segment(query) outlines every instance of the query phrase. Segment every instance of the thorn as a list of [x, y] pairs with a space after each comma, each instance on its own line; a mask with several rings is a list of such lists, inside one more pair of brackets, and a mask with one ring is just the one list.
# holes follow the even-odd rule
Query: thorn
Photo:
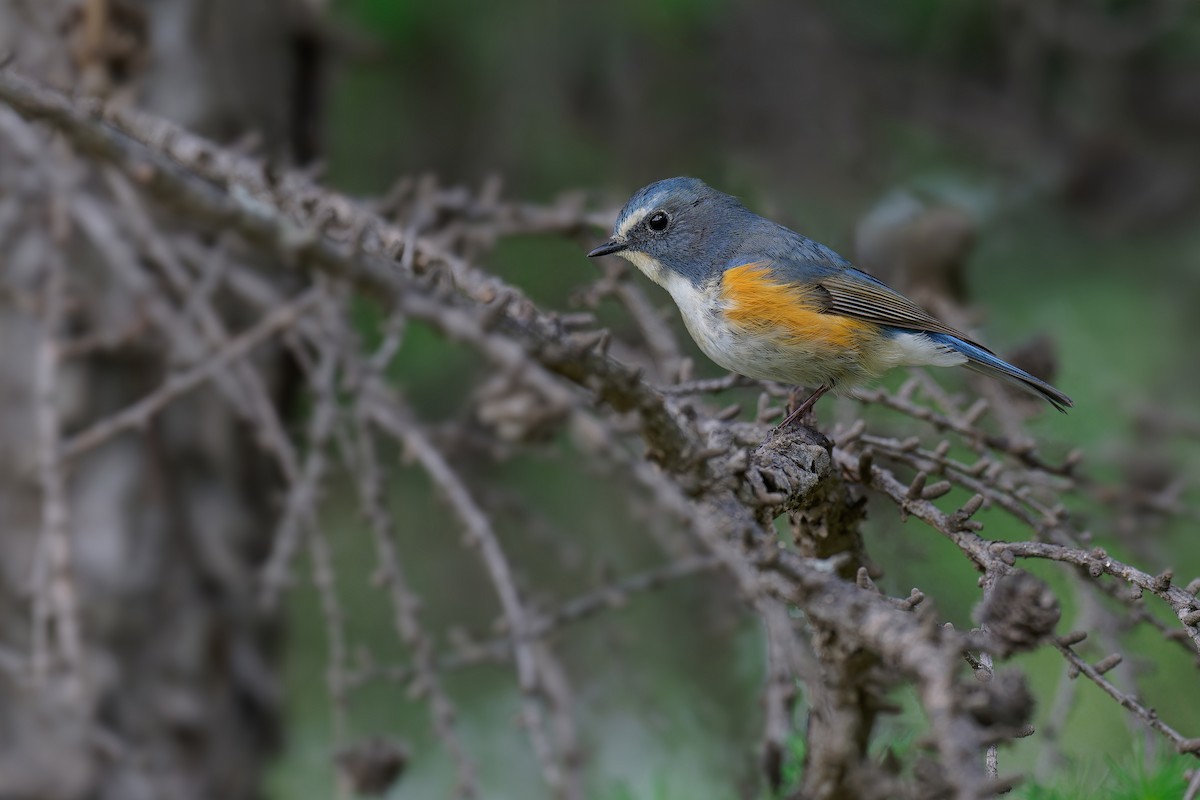
[[1170, 588], [1173, 578], [1173, 570], [1167, 569], [1155, 576], [1153, 580], [1152, 589], [1157, 592], [1165, 592]]
[[1012, 775], [991, 779], [984, 783], [980, 788], [981, 793], [980, 796], [986, 797], [990, 797], [1009, 793], [1024, 780], [1021, 775]]
[[686, 356], [680, 359], [678, 366], [678, 381], [682, 383], [691, 380], [694, 374], [694, 361], [689, 357]]
[[1036, 448], [1036, 443], [1031, 439], [1022, 438], [1015, 441], [1011, 444], [1010, 452], [1015, 455], [1022, 456], [1026, 456], [1034, 453]]
[[787, 499], [787, 495], [780, 493], [771, 493], [760, 487], [756, 487], [754, 493], [754, 499], [760, 507], [773, 507], [782, 505]]
[[979, 511], [984, 506], [985, 498], [980, 494], [976, 494], [966, 502], [958, 512], [964, 520], [968, 519]]
[[985, 456], [986, 457], [982, 457], [967, 469], [968, 474], [977, 477], [981, 475], [991, 467], [993, 463], [991, 459]]
[[1056, 638], [1058, 645], [1065, 647], [1071, 647], [1084, 641], [1088, 636], [1087, 631], [1077, 630]]
[[859, 456], [857, 468], [860, 480], [868, 485], [871, 481], [873, 462], [873, 451], [869, 448], [863, 450]]
[[685, 461], [685, 469], [692, 469], [716, 457], [726, 453], [726, 448], [720, 447], [710, 447], [699, 450]]
[[922, 470], [917, 473], [909, 487], [906, 493], [906, 498], [912, 500], [918, 499], [921, 495], [928, 477], [927, 473]]
[[1097, 662], [1093, 668], [1098, 674], [1102, 675], [1110, 671], [1122, 663], [1123, 657], [1118, 653], [1113, 653]]
[[972, 426], [980, 420], [990, 407], [986, 399], [980, 398], [963, 414], [963, 422], [968, 426]]
[[1180, 618], [1184, 625], [1191, 626], [1196, 626], [1200, 625], [1200, 609], [1196, 609], [1185, 614]]
[[879, 590], [872, 580], [866, 567], [860, 566], [857, 571], [856, 576], [856, 584], [861, 588], [879, 594]]
[[926, 487], [921, 494], [921, 498], [925, 500], [933, 500], [941, 497], [949, 493], [953, 487], [949, 481], [944, 480]]
[[866, 424], [864, 420], [859, 419], [837, 439], [838, 446], [844, 446], [857, 440], [866, 431]]
[[720, 410], [713, 415], [718, 421], [727, 421], [735, 418], [740, 415], [742, 409], [741, 405], [734, 403]]
[[606, 356], [611, 340], [611, 333], [607, 328], [602, 330], [585, 333], [579, 333], [572, 337], [575, 342], [584, 350], [590, 350], [602, 357]]

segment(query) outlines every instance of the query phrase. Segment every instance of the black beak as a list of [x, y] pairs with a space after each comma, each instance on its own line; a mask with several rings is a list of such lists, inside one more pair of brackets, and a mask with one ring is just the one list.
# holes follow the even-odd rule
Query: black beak
[[600, 245], [587, 254], [587, 258], [592, 258], [617, 253], [627, 248], [628, 244], [613, 240], [609, 240]]

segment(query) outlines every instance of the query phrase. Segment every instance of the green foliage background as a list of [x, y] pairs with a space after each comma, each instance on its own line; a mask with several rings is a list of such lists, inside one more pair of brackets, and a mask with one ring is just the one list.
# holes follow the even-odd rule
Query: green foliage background
[[[1081, 446], [1094, 475], [1123, 481], [1133, 452], [1146, 452], [1192, 485], [1200, 462], [1195, 441], [1147, 442], [1133, 420], [1148, 407], [1195, 419], [1200, 372], [1195, 343], [1200, 335], [1200, 232], [1193, 203], [1156, 217], [1114, 201], [1080, 202], [1057, 191], [1046, 157], [1114, 136], [1138, 153], [1156, 151], [1143, 131], [1125, 128], [1093, 63], [1057, 52], [1019, 106], [1006, 112], [967, 96], [967, 89], [1005, 97], [1007, 35], [1002, 4], [977, 0], [856, 0], [801, 3], [667, 0], [600, 3], [340, 0], [334, 18], [368, 37], [366, 52], [338, 58], [328, 100], [326, 142], [331, 181], [352, 192], [379, 194], [398, 176], [428, 174], [473, 186], [499, 174], [510, 198], [547, 201], [568, 189], [587, 188], [597, 205], [614, 206], [650, 180], [677, 174], [700, 176], [796, 229], [850, 254], [853, 225], [882, 196], [898, 187], [969, 208], [984, 221], [970, 272], [971, 297], [986, 311], [986, 339], [1002, 351], [1041, 331], [1054, 337], [1062, 361], [1057, 383], [1078, 401], [1070, 416], [1044, 415], [1034, 425], [1051, 453]], [[731, 798], [754, 794], [762, 650], [760, 634], [723, 581], [695, 577], [568, 630], [555, 639], [579, 700], [591, 788], [602, 798]], [[505, 501], [499, 529], [534, 596], [553, 602], [614, 576], [655, 565], [663, 556], [613, 485], [562, 443], [473, 476]], [[1081, 685], [1061, 741], [1068, 763], [1038, 765], [1046, 744], [1037, 735], [1002, 753], [1003, 772], [1038, 770], [1024, 797], [1178, 797], [1185, 763], [1151, 744], [1147, 757], [1140, 730], [1092, 685]], [[408, 573], [424, 598], [426, 624], [487, 632], [495, 606], [485, 580], [418, 471], [400, 470], [392, 499]], [[287, 744], [269, 782], [273, 798], [329, 797], [333, 791], [329, 703], [324, 686], [325, 644], [316, 597], [303, 585], [289, 605]], [[484, 666], [448, 676], [468, 749], [479, 759], [489, 797], [536, 798], [543, 792], [524, 735], [516, 726], [517, 698], [511, 672]], [[976, 577], [952, 546], [881, 507], [868, 524], [868, 548], [887, 571], [882, 586], [896, 595], [918, 585], [956, 625], [969, 625]], [[425, 708], [398, 687], [380, 684], [350, 696], [350, 736], [384, 732], [408, 740], [414, 757], [393, 798], [445, 797], [452, 779], [448, 760], [430, 737]], [[403, 663], [383, 594], [368, 584], [373, 551], [360, 519], [333, 504], [325, 521], [334, 543], [352, 641], [366, 642], [379, 660]], [[569, 308], [572, 289], [596, 276], [579, 242], [518, 239], [501, 245], [487, 265], [550, 308]], [[474, 357], [415, 327], [393, 371], [422, 412], [434, 420], [461, 413]], [[1124, 638], [1146, 701], [1184, 732], [1200, 733], [1195, 666], [1179, 651], [1140, 631]], [[1153, 571], [1172, 565], [1183, 580], [1200, 573], [1195, 517], [1129, 540], [1104, 539], [1112, 523], [1101, 508], [1079, 507], [1107, 548]], [[1120, 69], [1143, 81], [1138, 59], [1151, 56], [1173, 68], [1200, 70], [1200, 12], [1190, 5], [1166, 34]], [[1057, 654], [1042, 651], [1019, 660], [1041, 701], [1038, 724], [1052, 702], [1063, 667]], [[888, 721], [886, 743], [908, 747], [919, 713]], [[996, 141], [995, 127], [1022, 113], [1032, 117], [1010, 143]], [[1095, 5], [1115, 18], [1140, 12], [1136, 1]], [[994, 514], [985, 534], [1026, 536]], [[1200, 134], [1168, 127], [1154, 130], [1155, 143]], [[1066, 593], [1062, 631], [1070, 629], [1073, 607]], [[1039, 572], [1064, 591], [1061, 572]], [[824, 408], [827, 419], [859, 409]], [[717, 370], [698, 355], [701, 372]]]

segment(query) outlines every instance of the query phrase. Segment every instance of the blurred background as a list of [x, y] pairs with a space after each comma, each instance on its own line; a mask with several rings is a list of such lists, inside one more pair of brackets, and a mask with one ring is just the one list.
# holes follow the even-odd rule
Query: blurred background
[[[678, 173], [700, 177], [762, 212], [838, 250], [916, 295], [927, 282], [959, 296], [982, 339], [1004, 354], [1029, 347], [1078, 405], [1070, 415], [1042, 414], [1032, 425], [1048, 452], [1082, 448], [1094, 476], [1161, 489], [1176, 485], [1194, 508], [1199, 442], [1200, 237], [1200, 4], [1170, 0], [809, 0], [665, 0], [598, 3], [336, 0], [332, 14], [347, 43], [329, 79], [323, 145], [331, 183], [356, 193], [383, 194], [400, 174], [477, 187], [498, 178], [507, 197], [547, 202], [581, 189], [594, 207], [615, 209], [640, 185]], [[761, 634], [719, 581], [696, 578], [639, 599], [626, 609], [571, 628], [557, 640], [580, 701], [590, 786], [600, 798], [719, 798], [743, 796], [752, 787], [762, 655]], [[545, 572], [523, 576], [546, 599], [568, 596], [583, 585], [655, 563], [659, 553], [645, 526], [585, 470], [519, 459], [477, 481], [514, 501], [502, 535]], [[1159, 757], [1137, 728], [1091, 686], [1082, 686], [1059, 740], [1068, 760], [1045, 764], [1044, 742], [1033, 736], [1003, 756], [1005, 769], [1036, 770], [1041, 791], [1083, 796], [1114, 787]], [[315, 597], [296, 592], [289, 621], [287, 742], [269, 784], [274, 797], [324, 796], [329, 784], [330, 726], [322, 691], [323, 649]], [[415, 472], [396, 495], [406, 545], [433, 624], [487, 626], [489, 614], [474, 601], [481, 580]], [[513, 722], [518, 700], [510, 677], [478, 667], [451, 679], [463, 707], [462, 725], [498, 797], [539, 797], [537, 770]], [[932, 536], [913, 534], [882, 509], [867, 523], [868, 549], [887, 570], [881, 584], [894, 595], [919, 585], [957, 625], [966, 625], [978, 591], [957, 550]], [[549, 309], [578, 307], [573, 290], [596, 275], [581, 242], [532, 239], [503, 241], [488, 265]], [[355, 731], [400, 734], [419, 752], [393, 797], [435, 797], [447, 784], [450, 767], [429, 740], [425, 713], [393, 688], [380, 685], [350, 701]], [[1195, 513], [1161, 523], [1084, 506], [1103, 545], [1155, 571], [1168, 564], [1187, 577], [1200, 572]], [[1200, 728], [1195, 669], [1187, 657], [1145, 636], [1126, 672], [1172, 725]], [[462, 352], [431, 337], [404, 350], [405, 384], [425, 413], [452, 419], [465, 362]], [[1040, 700], [1039, 722], [1051, 713], [1062, 670], [1054, 653], [1025, 659]], [[352, 616], [356, 636], [386, 642], [388, 614], [365, 585]], [[366, 540], [347, 531], [337, 539], [340, 557], [353, 561]], [[894, 736], [901, 748], [912, 720], [900, 719]], [[699, 374], [720, 373], [697, 353]]]
[[[1071, 501], [1071, 511], [1106, 549], [1154, 574], [1169, 566], [1182, 584], [1200, 573], [1197, 479], [1200, 453], [1200, 4], [1186, 0], [617, 0], [605, 3], [349, 0], [248, 4], [241, 0], [131, 2], [110, 6], [155, 9], [117, 22], [128, 50], [105, 50], [101, 84], [126, 73], [151, 75], [137, 102], [225, 143], [285, 151], [337, 189], [359, 196], [458, 186], [515, 201], [614, 212], [638, 187], [660, 178], [689, 174], [740, 197], [750, 207], [839, 251], [1060, 387], [1077, 402], [1069, 416], [1032, 409], [1029, 429], [1052, 458], [1079, 449], [1096, 490]], [[588, 796], [609, 800], [765, 798], [754, 753], [762, 730], [763, 634], [725, 579], [700, 573], [563, 628], [552, 639], [577, 710]], [[339, 791], [334, 755], [346, 743], [377, 735], [405, 743], [405, 772], [386, 795], [397, 800], [450, 796], [455, 766], [430, 731], [428, 705], [399, 682], [373, 678], [331, 703], [325, 617], [304, 556], [279, 630], [247, 634], [282, 665], [282, 692], [262, 689], [264, 729], [251, 746], [271, 749], [264, 794], [275, 800], [327, 798]], [[457, 463], [494, 519], [527, 599], [542, 610], [665, 560], [663, 522], [559, 437], [504, 459]], [[1070, 682], [1056, 652], [1019, 657], [1038, 699], [1037, 734], [1001, 752], [1002, 771], [1029, 775], [1015, 797], [1179, 797], [1185, 764], [1092, 685]], [[491, 586], [423, 472], [405, 467], [390, 476], [399, 550], [439, 652], [497, 633]], [[336, 565], [350, 661], [361, 676], [410, 663], [375, 571], [375, 550], [349, 479], [334, 473], [321, 511]], [[466, 750], [478, 759], [487, 798], [537, 799], [547, 794], [518, 718], [520, 697], [511, 667], [496, 663], [446, 672]], [[892, 507], [872, 507], [864, 533], [885, 593], [902, 596], [918, 586], [956, 627], [970, 627], [978, 579], [956, 548], [919, 525], [903, 526]], [[610, 267], [583, 258], [605, 231], [503, 238], [482, 262], [547, 309], [594, 311], [619, 342], [631, 325], [610, 300], [593, 309], [583, 288]], [[1118, 643], [1127, 660], [1111, 675], [1183, 732], [1200, 732], [1195, 656], [1141, 629], [1107, 628], [1087, 654], [1096, 659]], [[481, 359], [413, 323], [389, 374], [426, 421], [451, 427], [474, 412]], [[85, 89], [96, 54], [74, 9], [108, 3], [0, 2], [0, 43], [42, 12], [67, 44]], [[907, 417], [842, 399], [818, 408], [823, 429], [862, 415], [894, 435], [928, 434]], [[912, 697], [898, 692], [879, 747], [909, 753], [924, 723]], [[1062, 632], [1095, 623], [1095, 609], [1075, 607], [1062, 571], [1032, 570], [1063, 592]], [[1132, 488], [1170, 512], [1105, 501], [1105, 486]], [[989, 537], [1027, 537], [1004, 517], [984, 511]], [[357, 318], [363, 339], [379, 336], [380, 312], [364, 303]], [[682, 332], [670, 298], [646, 282], [649, 297]], [[17, 49], [32, 64], [50, 47], [29, 36]], [[232, 524], [269, 536], [270, 524], [249, 513]], [[934, 380], [960, 390], [964, 376], [940, 370]], [[264, 542], [249, 535], [236, 546], [261, 557]], [[722, 373], [693, 349], [698, 376]], [[260, 494], [249, 467], [240, 500]], [[244, 100], [284, 94], [302, 88], [282, 104]], [[754, 392], [719, 398], [753, 405]], [[1167, 621], [1166, 609], [1148, 601], [1146, 611]], [[197, 509], [232, 505], [224, 495]], [[790, 776], [804, 757], [797, 740]], [[287, 60], [290, 79], [269, 68]]]

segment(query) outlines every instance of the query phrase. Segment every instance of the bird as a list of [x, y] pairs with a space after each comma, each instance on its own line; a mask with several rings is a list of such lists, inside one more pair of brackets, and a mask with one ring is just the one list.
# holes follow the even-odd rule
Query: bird
[[637, 191], [620, 210], [611, 237], [586, 254], [590, 258], [611, 255], [623, 257], [670, 294], [698, 348], [719, 366], [748, 378], [818, 388], [777, 426], [783, 429], [801, 419], [825, 393], [843, 394], [901, 366], [961, 366], [1003, 381], [1046, 400], [1061, 412], [1074, 405], [1070, 397], [1046, 382], [1005, 361], [969, 336], [938, 320], [897, 291], [860, 269], [831, 249], [751, 211], [737, 199], [694, 178], [676, 177], [654, 182]]

